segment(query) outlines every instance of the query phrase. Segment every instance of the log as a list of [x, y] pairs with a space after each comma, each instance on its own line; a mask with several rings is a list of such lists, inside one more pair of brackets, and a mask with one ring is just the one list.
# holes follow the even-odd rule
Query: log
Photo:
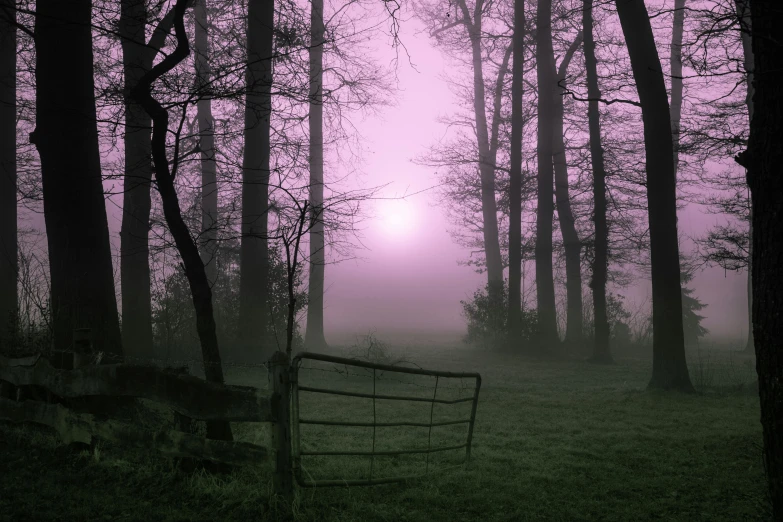
[[193, 376], [178, 374], [147, 365], [115, 364], [83, 367], [75, 370], [60, 370], [53, 368], [47, 360], [30, 358], [23, 360], [8, 359], [0, 355], [0, 380], [19, 386], [37, 385], [45, 388], [54, 394], [63, 398], [74, 398], [86, 396], [130, 397], [147, 399], [161, 403], [183, 415], [199, 420], [237, 422], [269, 422], [274, 420], [269, 396], [253, 387], [227, 385], [208, 382]]
[[28, 422], [45, 425], [54, 428], [65, 443], [78, 442], [90, 445], [95, 438], [144, 449], [152, 447], [169, 456], [194, 458], [236, 466], [249, 465], [268, 462], [271, 454], [267, 448], [246, 442], [230, 442], [213, 440], [173, 430], [148, 431], [115, 420], [99, 421], [91, 414], [77, 414], [58, 404], [49, 404], [32, 401], [16, 402], [8, 399], [0, 398], [0, 419], [17, 423]]

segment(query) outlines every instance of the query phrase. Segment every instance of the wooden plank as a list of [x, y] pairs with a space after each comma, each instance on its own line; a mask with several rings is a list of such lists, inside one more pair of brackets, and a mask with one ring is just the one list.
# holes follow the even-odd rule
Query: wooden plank
[[267, 448], [244, 442], [231, 442], [211, 440], [199, 436], [172, 430], [147, 431], [119, 421], [101, 421], [89, 414], [77, 414], [58, 404], [48, 404], [35, 401], [16, 402], [11, 400], [0, 398], [0, 419], [17, 423], [29, 422], [50, 426], [56, 430], [65, 443], [78, 442], [90, 444], [95, 436], [100, 439], [145, 449], [154, 448], [168, 456], [177, 457], [189, 457], [237, 466], [262, 464], [270, 461], [270, 453]]
[[285, 499], [288, 504], [293, 500], [293, 479], [291, 453], [290, 397], [290, 367], [288, 354], [277, 350], [269, 361], [269, 373], [270, 387], [273, 389], [278, 421], [272, 424], [272, 446], [276, 451], [275, 468], [276, 472], [274, 482], [276, 493]]
[[18, 361], [0, 356], [0, 379], [16, 386], [35, 385], [40, 386], [63, 398], [73, 398], [85, 396], [111, 396], [143, 398], [161, 403], [186, 416], [206, 421], [251, 422], [269, 422], [274, 420], [269, 396], [264, 391], [251, 387], [223, 385], [208, 382], [193, 376], [179, 374], [152, 366], [123, 364], [90, 366], [72, 370], [60, 370], [53, 368], [47, 360], [42, 358], [30, 365], [31, 359], [27, 357], [22, 364]]

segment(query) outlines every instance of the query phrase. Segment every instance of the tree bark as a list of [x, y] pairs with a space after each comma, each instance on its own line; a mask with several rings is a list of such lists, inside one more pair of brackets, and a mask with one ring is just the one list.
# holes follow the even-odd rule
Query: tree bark
[[[483, 0], [477, 0], [472, 18], [464, 0], [459, 0], [459, 6], [462, 12], [465, 26], [468, 32], [471, 44], [474, 92], [474, 110], [479, 158], [479, 170], [481, 181], [481, 190], [484, 246], [490, 298], [494, 303], [499, 303], [503, 284], [503, 269], [499, 241], [499, 235], [495, 194], [495, 174], [497, 145], [493, 146], [491, 140], [497, 143], [497, 135], [494, 131], [491, 139], [486, 116], [485, 89], [481, 48], [482, 34], [482, 16]], [[493, 123], [493, 129], [499, 119], [495, 117]]]
[[594, 253], [590, 286], [592, 291], [594, 312], [594, 346], [592, 360], [596, 362], [612, 362], [609, 344], [610, 330], [607, 317], [606, 294], [608, 263], [608, 241], [607, 210], [604, 157], [601, 134], [599, 102], [601, 95], [598, 82], [592, 10], [594, 0], [583, 0], [583, 26], [585, 65], [588, 94], [588, 114], [591, 160], [593, 175], [593, 189], [594, 209], [593, 218], [595, 230]]
[[582, 245], [575, 226], [575, 218], [572, 211], [569, 190], [569, 181], [564, 132], [564, 108], [563, 97], [568, 67], [572, 58], [582, 41], [582, 33], [580, 32], [565, 54], [559, 67], [555, 72], [553, 60], [552, 65], [552, 72], [555, 76], [557, 85], [553, 94], [554, 110], [553, 157], [555, 181], [555, 196], [559, 222], [564, 244], [566, 268], [567, 318], [565, 343], [578, 346], [583, 336], [583, 309], [582, 296], [581, 253]]
[[274, 5], [274, 0], [250, 0], [248, 6], [246, 89], [243, 172], [242, 177], [242, 235], [240, 257], [240, 291], [239, 334], [244, 356], [265, 361], [275, 348], [267, 345], [267, 327], [269, 323], [268, 294], [269, 253], [267, 231], [268, 222], [270, 163], [270, 136]]
[[324, 4], [323, 0], [313, 0], [311, 6], [311, 43], [309, 51], [310, 94], [309, 110], [310, 170], [310, 200], [311, 210], [309, 275], [307, 321], [305, 339], [305, 345], [311, 350], [323, 350], [327, 345], [324, 334], [324, 299], [325, 255], [323, 203], [324, 195], [323, 150], [323, 84]]
[[616, 6], [627, 45], [642, 110], [646, 158], [648, 216], [649, 220], [653, 319], [653, 371], [649, 387], [693, 391], [686, 363], [683, 334], [676, 199], [676, 183], [670, 113], [661, 64], [655, 44], [647, 10], [642, 0], [616, 0]]
[[[751, 37], [751, 14], [749, 0], [734, 0], [741, 26], [741, 39], [742, 43], [747, 86], [746, 101], [746, 106], [748, 110], [749, 122], [753, 120], [754, 110], [753, 99], [754, 93], [753, 76], [754, 58]], [[747, 281], [747, 290], [748, 334], [746, 344], [746, 351], [752, 352], [754, 350], [753, 321], [752, 261], [753, 255], [753, 219], [751, 206], [749, 218], [749, 251]]]
[[553, 165], [553, 136], [554, 104], [553, 95], [556, 85], [552, 72], [554, 61], [554, 54], [552, 44], [551, 19], [552, 0], [539, 0], [537, 16], [537, 41], [536, 50], [538, 90], [538, 156], [538, 193], [537, 204], [535, 257], [536, 265], [536, 287], [538, 314], [539, 342], [542, 348], [547, 348], [559, 341], [557, 328], [552, 256], [553, 252], [553, 218], [554, 214], [553, 193], [554, 178]]
[[[211, 288], [198, 249], [182, 216], [166, 149], [166, 135], [168, 131], [169, 113], [151, 94], [152, 84], [164, 74], [170, 71], [185, 59], [190, 51], [184, 24], [184, 15], [190, 0], [178, 0], [174, 8], [174, 24], [177, 41], [176, 48], [142, 77], [130, 94], [140, 104], [151, 118], [153, 123], [151, 147], [155, 177], [162, 201], [164, 216], [181, 257], [189, 285], [196, 314], [196, 325], [200, 341], [206, 380], [222, 384], [224, 380], [214, 318]], [[232, 440], [229, 422], [208, 422], [207, 427], [207, 437], [220, 440]]]
[[201, 257], [206, 269], [207, 276], [211, 286], [214, 286], [217, 276], [217, 264], [215, 259], [217, 251], [218, 203], [218, 192], [215, 153], [214, 124], [211, 100], [211, 68], [209, 58], [209, 24], [207, 8], [207, 0], [199, 0], [194, 3], [195, 33], [194, 45], [195, 55], [196, 83], [199, 96], [197, 104], [197, 115], [201, 169], [201, 208], [202, 212], [201, 227]]
[[521, 223], [522, 213], [522, 147], [523, 117], [522, 110], [524, 81], [524, 37], [525, 21], [524, 0], [514, 0], [514, 21], [511, 105], [512, 103], [511, 128], [509, 203], [509, 270], [508, 325], [509, 345], [512, 346], [519, 341], [521, 331], [522, 229]]
[[679, 165], [679, 156], [680, 126], [683, 96], [682, 59], [682, 44], [684, 28], [685, 8], [686, 0], [675, 0], [673, 15], [673, 26], [670, 52], [671, 82], [671, 105], [670, 109], [671, 117], [671, 128], [674, 156], [674, 171], [676, 177]]
[[71, 349], [73, 328], [90, 328], [94, 350], [115, 357], [121, 356], [122, 352], [106, 212], [101, 174], [94, 88], [90, 0], [75, 0], [68, 2], [53, 0], [40, 0], [36, 5], [35, 28], [36, 58], [36, 129], [30, 136], [40, 155], [45, 220], [50, 264], [54, 346], [61, 350]]
[[777, 0], [754, 0], [752, 4], [752, 32], [754, 104], [759, 110], [754, 112], [750, 127], [748, 180], [751, 190], [753, 214], [753, 250], [752, 259], [754, 336], [764, 445], [764, 459], [774, 520], [783, 520], [783, 351], [781, 347], [783, 336], [783, 228], [783, 172], [783, 86], [778, 78], [778, 73], [783, 67], [783, 46], [780, 42], [780, 29], [783, 25], [783, 13]]
[[17, 237], [17, 204], [16, 137], [16, 28], [15, 23], [16, 19], [15, 2], [11, 0], [0, 0], [0, 68], [0, 346], [6, 346], [6, 341], [13, 338], [16, 325], [18, 300], [17, 285], [18, 270], [17, 259], [18, 252]]
[[149, 261], [149, 219], [151, 207], [151, 182], [152, 172], [150, 142], [151, 136], [151, 121], [141, 107], [130, 99], [129, 92], [152, 65], [151, 54], [145, 48], [145, 31], [148, 17], [145, 0], [122, 0], [119, 26], [123, 56], [125, 119], [124, 152], [125, 169], [124, 174], [123, 211], [120, 238], [120, 265], [122, 308], [122, 340], [125, 353], [136, 357], [149, 358], [154, 357], [151, 309], [151, 281]]

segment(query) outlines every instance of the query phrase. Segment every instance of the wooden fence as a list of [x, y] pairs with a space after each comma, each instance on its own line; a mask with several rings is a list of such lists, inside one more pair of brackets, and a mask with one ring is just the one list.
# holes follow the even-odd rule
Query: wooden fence
[[[55, 369], [49, 361], [39, 356], [11, 359], [0, 356], [0, 420], [41, 424], [55, 429], [63, 441], [90, 444], [97, 438], [132, 446], [152, 447], [169, 456], [194, 458], [234, 466], [262, 463], [275, 464], [275, 486], [278, 493], [287, 497], [292, 494], [290, 418], [289, 366], [286, 354], [277, 351], [269, 362], [271, 393], [251, 387], [215, 384], [195, 377], [148, 365], [118, 364], [87, 366], [72, 370]], [[195, 434], [173, 429], [146, 430], [130, 423], [106, 417], [104, 411], [77, 412], [65, 405], [71, 400], [87, 397], [107, 398], [109, 403], [119, 398], [144, 399], [166, 406], [181, 416], [202, 421], [247, 422], [272, 423], [272, 448], [244, 442], [212, 440]], [[45, 390], [44, 397], [27, 398], [35, 388]]]

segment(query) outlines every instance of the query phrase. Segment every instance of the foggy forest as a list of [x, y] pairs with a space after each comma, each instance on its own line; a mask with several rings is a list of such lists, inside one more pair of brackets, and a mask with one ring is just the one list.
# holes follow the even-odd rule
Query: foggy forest
[[783, 2], [768, 0], [0, 0], [0, 520], [593, 521], [783, 521], [783, 81]]

